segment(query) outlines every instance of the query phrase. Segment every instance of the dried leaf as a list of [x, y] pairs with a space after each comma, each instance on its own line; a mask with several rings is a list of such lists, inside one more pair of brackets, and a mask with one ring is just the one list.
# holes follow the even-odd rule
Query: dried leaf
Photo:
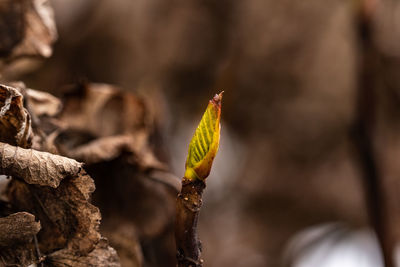
[[151, 166], [154, 168], [165, 169], [165, 165], [158, 161], [150, 151], [144, 146], [147, 143], [142, 139], [147, 138], [147, 134], [136, 134], [135, 136], [129, 135], [119, 135], [107, 137], [101, 137], [92, 141], [76, 147], [72, 149], [68, 149], [62, 146], [61, 142], [58, 142], [58, 147], [62, 154], [80, 161], [82, 161], [88, 164], [92, 164], [112, 160], [125, 153], [127, 154], [131, 154], [134, 159], [134, 162], [141, 166]]
[[86, 84], [74, 89], [66, 95], [63, 109], [60, 115], [60, 120], [63, 126], [60, 136], [54, 141], [61, 154], [71, 157], [89, 164], [112, 160], [124, 154], [128, 154], [131, 162], [136, 164], [144, 169], [165, 169], [166, 165], [157, 160], [149, 146], [149, 127], [147, 120], [145, 107], [142, 101], [133, 95], [122, 91], [116, 87], [104, 84]]
[[58, 188], [29, 185], [22, 181], [12, 180], [9, 186], [8, 195], [10, 200], [17, 209], [24, 209], [36, 215], [41, 222], [42, 228], [38, 236], [42, 252], [48, 253], [61, 248], [65, 248], [81, 255], [85, 255], [91, 252], [99, 241], [101, 237], [98, 231], [101, 216], [98, 208], [89, 203], [89, 199], [91, 194], [95, 188], [93, 181], [84, 171], [81, 171], [78, 176], [65, 179]]
[[23, 5], [23, 1], [7, 0], [9, 1], [0, 1], [0, 36], [2, 36], [0, 43], [0, 56], [6, 56], [10, 54], [15, 46], [23, 39], [23, 36], [25, 24], [25, 20], [23, 20], [23, 11], [24, 13]]
[[37, 151], [32, 149], [26, 149], [15, 146], [13, 146], [0, 142], [0, 156], [1, 160], [0, 173], [3, 174], [18, 177], [30, 184], [36, 184], [44, 186], [49, 186], [55, 188], [59, 186], [61, 180], [69, 176], [76, 176], [82, 168], [82, 164], [72, 159], [56, 155], [46, 152]]
[[86, 84], [73, 88], [64, 96], [64, 106], [59, 119], [66, 124], [71, 129], [87, 132], [95, 137], [102, 137], [118, 135], [132, 134], [144, 128], [146, 122], [145, 115], [145, 108], [143, 102], [135, 96], [129, 93], [125, 93], [117, 87], [105, 84]]
[[95, 249], [88, 254], [84, 256], [78, 255], [70, 250], [60, 250], [51, 254], [47, 257], [45, 262], [46, 266], [57, 267], [73, 266], [76, 267], [90, 267], [94, 266], [99, 267], [117, 267], [121, 266], [116, 251], [112, 248], [108, 246], [108, 242], [104, 239], [101, 239], [97, 245]]
[[38, 259], [36, 251], [33, 243], [24, 243], [26, 244], [15, 246], [13, 246], [5, 248], [1, 248], [0, 253], [0, 267], [19, 266], [28, 266], [38, 261]]
[[[63, 155], [85, 162], [85, 168], [96, 181], [97, 189], [93, 197], [94, 201], [101, 209], [103, 217], [102, 229], [104, 234], [110, 238], [110, 242], [121, 254], [121, 260], [128, 266], [140, 266], [137, 262], [142, 262], [138, 247], [143, 242], [150, 245], [143, 249], [143, 256], [157, 254], [142, 260], [155, 262], [152, 266], [157, 266], [174, 263], [173, 232], [173, 220], [176, 195], [180, 186], [178, 178], [166, 172], [165, 165], [160, 163], [154, 155], [149, 140], [153, 130], [148, 111], [141, 100], [131, 94], [124, 92], [113, 86], [102, 84], [85, 84], [68, 92], [65, 96], [62, 110], [58, 119], [60, 127], [58, 128], [59, 134], [55, 141], [58, 151]], [[125, 229], [131, 229], [137, 236], [131, 240], [121, 229], [122, 223]], [[155, 252], [159, 246], [160, 251]]]
[[220, 120], [221, 108], [222, 92], [218, 95], [215, 95], [213, 99], [209, 101], [207, 108], [202, 118], [190, 143], [188, 157], [186, 163], [185, 177], [191, 180], [198, 179], [204, 180], [209, 175], [214, 158], [218, 150], [220, 135]]
[[37, 257], [36, 251], [32, 240], [35, 234], [39, 233], [40, 227], [40, 223], [35, 221], [35, 216], [26, 212], [19, 212], [0, 219], [0, 266], [26, 266], [36, 261]]
[[30, 242], [35, 234], [39, 233], [40, 227], [40, 223], [35, 221], [35, 216], [26, 212], [18, 212], [3, 218], [0, 218], [0, 247], [9, 246], [14, 245], [19, 243]]
[[57, 115], [60, 111], [62, 107], [62, 104], [60, 100], [52, 95], [48, 93], [35, 90], [31, 89], [26, 89], [26, 96], [28, 100], [28, 104], [31, 112], [33, 112], [36, 116], [40, 117], [43, 116], [47, 116], [52, 117]]
[[0, 85], [0, 141], [8, 143], [13, 145], [17, 145], [22, 147], [26, 147], [30, 146], [32, 137], [31, 120], [29, 115], [27, 111], [23, 105], [23, 98], [21, 93], [15, 88], [3, 85]]
[[64, 149], [66, 155], [70, 157], [78, 160], [83, 161], [88, 164], [99, 163], [97, 162], [108, 161], [117, 157], [124, 151], [130, 151], [134, 141], [131, 136], [125, 136], [115, 136], [99, 138], [95, 140], [81, 146], [76, 147], [75, 149], [69, 150]]
[[51, 44], [56, 40], [57, 36], [53, 13], [48, 1], [40, 0], [4, 0], [0, 2], [0, 33], [3, 39], [0, 43], [0, 55], [6, 56], [7, 60], [11, 60], [15, 58], [30, 56], [36, 56], [49, 57], [52, 52]]
[[[90, 204], [90, 197], [95, 188], [93, 181], [82, 169], [82, 164], [72, 159], [33, 149], [28, 149], [0, 142], [0, 173], [19, 179], [11, 179], [7, 187], [6, 196], [14, 209], [28, 211], [35, 215], [41, 222], [42, 230], [37, 234], [40, 251], [46, 255], [56, 255], [54, 259], [63, 255], [74, 262], [73, 266], [119, 266], [119, 260], [114, 250], [108, 246], [106, 242], [101, 240], [99, 228], [101, 216], [98, 208]], [[22, 94], [27, 97], [27, 103], [35, 121], [35, 131], [39, 136], [40, 142], [34, 142], [39, 149], [48, 148], [44, 145], [48, 140], [46, 133], [42, 128], [47, 120], [52, 116], [56, 115], [60, 106], [57, 99], [47, 94], [25, 89], [24, 84], [14, 84], [19, 90], [6, 86], [2, 86], [0, 92], [0, 101], [3, 100], [1, 121], [5, 127], [0, 127], [8, 141], [27, 147], [31, 146], [26, 134], [19, 138], [18, 134], [11, 135], [6, 127], [13, 129], [17, 132], [27, 132], [22, 130], [27, 124], [30, 131], [30, 120], [23, 125], [24, 120], [31, 117], [23, 106], [23, 99]], [[0, 265], [5, 264], [28, 265], [38, 261], [33, 244], [29, 243], [22, 246], [11, 246], [7, 243], [0, 253]], [[18, 144], [14, 140], [19, 140]]]

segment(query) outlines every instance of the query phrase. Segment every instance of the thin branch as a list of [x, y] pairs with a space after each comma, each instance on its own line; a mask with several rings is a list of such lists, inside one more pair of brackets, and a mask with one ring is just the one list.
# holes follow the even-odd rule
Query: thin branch
[[185, 178], [182, 181], [182, 187], [181, 192], [178, 196], [177, 201], [176, 233], [177, 254], [178, 266], [183, 267], [189, 266], [198, 267], [202, 266], [203, 261], [201, 258], [201, 243], [197, 235], [197, 223], [200, 210], [202, 203], [202, 194], [205, 187], [205, 183], [198, 179], [193, 181]]
[[385, 267], [395, 267], [393, 260], [394, 242], [393, 238], [390, 234], [390, 229], [387, 206], [384, 191], [383, 178], [378, 168], [376, 153], [374, 145], [374, 132], [376, 128], [376, 100], [377, 94], [376, 90], [377, 74], [377, 69], [379, 62], [379, 53], [373, 43], [371, 27], [371, 19], [372, 13], [376, 4], [376, 1], [365, 0], [358, 19], [358, 26], [359, 40], [361, 51], [361, 60], [359, 76], [357, 107], [357, 111], [353, 135], [354, 142], [358, 153], [358, 158], [361, 168], [365, 186], [365, 191], [370, 220], [373, 227], [377, 235], [382, 251]]
[[38, 243], [37, 235], [35, 234], [33, 237], [36, 253], [38, 258], [38, 262], [40, 267], [44, 267], [43, 260], [44, 262], [45, 257], [41, 255], [41, 254]]

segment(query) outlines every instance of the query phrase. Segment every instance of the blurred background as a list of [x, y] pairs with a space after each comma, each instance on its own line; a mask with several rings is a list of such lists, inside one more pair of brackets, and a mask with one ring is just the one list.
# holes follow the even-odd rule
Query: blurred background
[[400, 235], [399, 219], [400, 153], [400, 3], [394, 0], [358, 1], [335, 0], [331, 1], [253, 0], [240, 1], [186, 0], [116, 0], [112, 1], [78, 0], [52, 0], [58, 35], [51, 57], [19, 72], [11, 70], [3, 72], [3, 79], [22, 80], [30, 87], [59, 95], [62, 86], [83, 81], [113, 84], [142, 97], [153, 117], [157, 134], [153, 147], [158, 158], [169, 165], [171, 172], [177, 176], [183, 176], [188, 145], [208, 101], [214, 94], [224, 90], [222, 117], [222, 133], [220, 150], [209, 178], [199, 225], [200, 237], [203, 243], [204, 266], [333, 267], [361, 266], [384, 267], [382, 248], [386, 243], [393, 250]]

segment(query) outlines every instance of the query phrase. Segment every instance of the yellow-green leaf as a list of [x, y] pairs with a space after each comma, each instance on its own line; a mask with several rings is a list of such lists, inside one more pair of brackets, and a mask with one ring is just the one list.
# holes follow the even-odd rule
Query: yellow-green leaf
[[185, 178], [192, 180], [196, 179], [200, 179], [204, 180], [209, 175], [212, 165], [214, 159], [218, 150], [220, 135], [220, 121], [221, 107], [222, 93], [215, 95], [213, 99], [209, 101], [207, 108], [200, 122], [190, 143], [188, 155], [186, 163]]

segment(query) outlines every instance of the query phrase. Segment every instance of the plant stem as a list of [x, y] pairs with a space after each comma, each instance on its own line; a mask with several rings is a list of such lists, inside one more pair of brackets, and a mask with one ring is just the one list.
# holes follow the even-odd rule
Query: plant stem
[[197, 223], [200, 210], [202, 203], [202, 193], [206, 186], [204, 181], [199, 179], [191, 180], [185, 177], [182, 180], [182, 188], [180, 193], [177, 198], [177, 211], [175, 233], [177, 252], [178, 267], [201, 267], [203, 262], [201, 258], [201, 243], [197, 235]]
[[394, 267], [393, 254], [395, 242], [391, 229], [386, 192], [385, 193], [384, 178], [378, 167], [378, 162], [377, 153], [374, 142], [375, 140], [377, 108], [377, 75], [379, 68], [379, 52], [374, 45], [371, 26], [371, 13], [373, 10], [370, 6], [373, 1], [364, 0], [364, 6], [368, 7], [361, 10], [358, 20], [358, 28], [361, 57], [359, 77], [356, 121], [353, 138], [358, 152], [358, 158], [361, 168], [365, 186], [366, 199], [369, 211], [369, 215], [371, 223], [377, 235], [380, 244], [385, 267]]

